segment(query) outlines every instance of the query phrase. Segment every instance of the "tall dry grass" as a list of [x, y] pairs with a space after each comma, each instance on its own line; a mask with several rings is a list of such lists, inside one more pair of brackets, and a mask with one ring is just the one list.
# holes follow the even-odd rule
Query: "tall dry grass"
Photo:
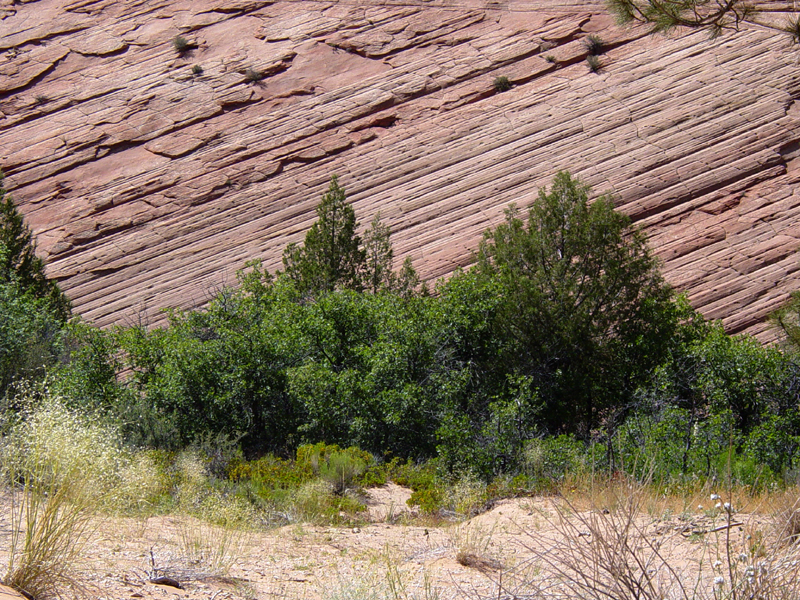
[[51, 598], [74, 598], [86, 592], [79, 576], [81, 552], [95, 530], [99, 514], [129, 506], [146, 497], [153, 485], [151, 471], [135, 456], [124, 449], [117, 431], [94, 418], [66, 408], [57, 398], [47, 397], [25, 404], [21, 417], [0, 442], [0, 473], [10, 499], [10, 523], [9, 556], [2, 582], [37, 600]]
[[[499, 596], [567, 600], [787, 600], [800, 598], [800, 548], [797, 543], [797, 504], [774, 511], [770, 519], [738, 514], [735, 504], [714, 494], [707, 497], [707, 507], [697, 506], [698, 515], [672, 515], [668, 505], [675, 500], [654, 494], [652, 488], [627, 483], [623, 486], [612, 485], [600, 495], [602, 503], [585, 508], [563, 498], [554, 499], [550, 510], [544, 516], [551, 526], [549, 535], [529, 531], [523, 544], [533, 557], [505, 574], [499, 585]], [[661, 511], [654, 507], [660, 499], [664, 504]]]

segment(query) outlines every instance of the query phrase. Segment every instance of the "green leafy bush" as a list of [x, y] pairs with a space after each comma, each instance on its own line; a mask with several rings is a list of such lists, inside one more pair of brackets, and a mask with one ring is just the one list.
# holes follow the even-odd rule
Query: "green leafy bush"
[[560, 435], [556, 437], [541, 438], [529, 440], [525, 445], [523, 450], [522, 465], [525, 475], [538, 486], [551, 489], [564, 479], [567, 474], [579, 475], [587, 471], [586, 452], [586, 445], [578, 440], [572, 435]]

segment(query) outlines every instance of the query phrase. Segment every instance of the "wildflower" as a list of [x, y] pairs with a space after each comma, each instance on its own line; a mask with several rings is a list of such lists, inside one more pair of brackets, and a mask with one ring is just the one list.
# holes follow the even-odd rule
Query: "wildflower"
[[698, 510], [701, 510], [699, 511], [703, 510], [703, 505], [701, 504], [697, 506]]
[[722, 566], [722, 562], [718, 560], [713, 563], [713, 568], [717, 569], [721, 567]]
[[721, 576], [716, 576], [714, 580], [714, 585], [719, 586], [723, 585], [724, 583], [724, 578]]
[[715, 508], [719, 509], [720, 508], [722, 507], [722, 504], [718, 502], [718, 503], [715, 504]]
[[719, 495], [714, 493], [713, 495], [712, 493], [710, 497], [711, 501], [721, 500]]
[[723, 509], [724, 507], [725, 511], [730, 513], [733, 512], [732, 505], [728, 502], [727, 502], [723, 504]]

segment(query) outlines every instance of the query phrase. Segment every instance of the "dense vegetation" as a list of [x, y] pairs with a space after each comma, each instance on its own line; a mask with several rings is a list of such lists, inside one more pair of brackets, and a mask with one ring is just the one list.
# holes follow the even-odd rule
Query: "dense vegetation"
[[[643, 234], [613, 208], [613, 198], [603, 196], [589, 202], [589, 189], [567, 173], [559, 173], [525, 213], [511, 206], [502, 225], [487, 231], [476, 253], [476, 265], [429, 289], [421, 285], [409, 260], [395, 273], [389, 229], [376, 217], [361, 239], [356, 218], [335, 176], [317, 211], [319, 217], [302, 244], [286, 248], [283, 272], [268, 274], [257, 260], [247, 264], [238, 275], [238, 285], [220, 291], [205, 309], [171, 312], [168, 328], [138, 326], [101, 330], [69, 316], [69, 303], [45, 277], [28, 232], [8, 197], [4, 197], [0, 251], [0, 386], [10, 401], [20, 380], [48, 375], [48, 386], [73, 408], [116, 423], [130, 444], [169, 453], [191, 446], [204, 449], [209, 466], [221, 477], [239, 481], [260, 473], [278, 487], [282, 477], [303, 479], [284, 462], [312, 449], [326, 456], [357, 446], [344, 454], [357, 473], [380, 480], [401, 474], [418, 489], [420, 502], [433, 502], [430, 477], [470, 476], [503, 483], [505, 491], [546, 489], [566, 473], [583, 470], [629, 473], [675, 484], [729, 474], [742, 483], [758, 486], [795, 481], [800, 454], [799, 363], [792, 349], [764, 348], [749, 336], [728, 337], [719, 325], [707, 323], [664, 282]], [[790, 334], [797, 328], [790, 307], [776, 319]], [[410, 464], [429, 465], [412, 477]]]

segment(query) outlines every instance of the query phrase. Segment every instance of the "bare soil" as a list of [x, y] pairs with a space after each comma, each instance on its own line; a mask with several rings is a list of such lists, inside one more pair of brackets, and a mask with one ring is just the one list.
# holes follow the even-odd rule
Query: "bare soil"
[[[500, 501], [486, 512], [466, 521], [428, 520], [416, 514], [406, 505], [410, 490], [392, 484], [368, 491], [368, 513], [364, 523], [340, 528], [297, 523], [272, 530], [227, 533], [181, 516], [162, 516], [139, 519], [107, 518], [99, 522], [94, 540], [86, 547], [82, 575], [92, 599], [163, 599], [181, 598], [197, 600], [296, 598], [316, 600], [397, 597], [403, 600], [436, 598], [499, 598], [532, 593], [533, 589], [556, 585], [558, 578], [548, 561], [549, 553], [565, 536], [564, 522], [578, 523], [575, 535], [580, 543], [591, 543], [591, 533], [580, 531], [580, 518], [590, 517], [593, 513], [552, 498], [523, 498]], [[711, 531], [726, 521], [699, 509], [681, 514], [640, 514], [636, 522], [643, 535], [640, 541], [653, 540], [672, 568], [688, 577], [696, 577], [698, 562], [702, 560], [713, 580], [712, 562], [718, 559], [727, 530]], [[731, 532], [731, 547], [744, 546], [768, 526], [766, 517], [736, 516]], [[388, 595], [388, 587], [393, 581], [401, 586], [398, 596]], [[151, 582], [159, 575], [175, 581], [160, 584]], [[1, 534], [8, 536], [8, 520], [3, 520]], [[0, 554], [6, 553], [7, 544], [3, 544]], [[180, 583], [181, 590], [168, 583]]]

